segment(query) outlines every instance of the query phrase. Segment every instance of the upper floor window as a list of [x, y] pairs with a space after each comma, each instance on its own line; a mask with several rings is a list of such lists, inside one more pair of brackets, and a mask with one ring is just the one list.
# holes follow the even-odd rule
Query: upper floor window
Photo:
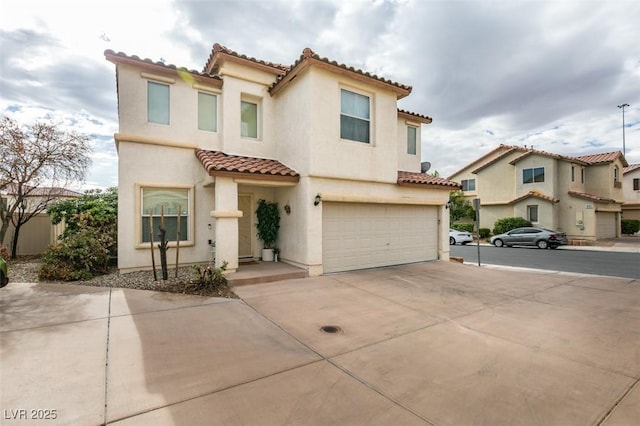
[[583, 166], [581, 169], [581, 183], [584, 183], [585, 181], [585, 169]]
[[533, 168], [523, 169], [523, 184], [544, 182], [544, 167]]
[[214, 132], [217, 132], [217, 96], [212, 94], [198, 92], [198, 129]]
[[258, 138], [258, 103], [243, 100], [241, 103], [241, 136], [248, 138]]
[[164, 221], [164, 227], [166, 231], [166, 241], [176, 241], [178, 237], [178, 230], [180, 241], [188, 241], [191, 233], [189, 215], [190, 217], [189, 204], [190, 189], [186, 188], [173, 188], [145, 187], [141, 189], [142, 206], [140, 227], [141, 231], [141, 242], [150, 242], [149, 230], [150, 219], [155, 233], [162, 221]]
[[407, 153], [412, 155], [416, 155], [417, 153], [417, 128], [410, 125], [407, 129]]
[[614, 183], [617, 183], [619, 180], [619, 170], [618, 166], [615, 166], [614, 169], [614, 176], [613, 174]]
[[169, 125], [170, 109], [170, 96], [169, 85], [148, 81], [148, 94], [147, 98], [148, 102], [148, 106], [147, 110], [148, 114], [148, 122]]
[[633, 181], [633, 190], [637, 191], [640, 190], [640, 178], [634, 178]]
[[462, 180], [461, 183], [462, 187], [462, 191], [475, 191], [476, 189], [476, 180], [474, 179], [468, 179], [466, 180]]
[[571, 166], [571, 181], [574, 182], [575, 180], [575, 166]]
[[341, 138], [366, 143], [370, 143], [370, 98], [367, 96], [341, 89], [341, 107], [340, 124], [341, 128], [340, 133]]

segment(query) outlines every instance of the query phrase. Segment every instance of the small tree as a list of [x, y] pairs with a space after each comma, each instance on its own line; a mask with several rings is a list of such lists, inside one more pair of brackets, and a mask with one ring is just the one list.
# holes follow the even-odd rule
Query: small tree
[[465, 199], [464, 193], [460, 190], [450, 192], [449, 201], [449, 205], [450, 223], [456, 222], [463, 218], [475, 219], [475, 211], [469, 200]]
[[4, 243], [10, 222], [14, 227], [14, 234], [12, 244], [11, 257], [16, 258], [17, 244], [21, 227], [37, 214], [41, 213], [68, 188], [71, 183], [83, 180], [90, 163], [88, 137], [71, 131], [61, 130], [59, 124], [39, 122], [26, 126], [21, 126], [11, 118], [3, 117], [0, 123], [0, 144], [2, 148], [2, 159], [0, 163], [0, 191], [7, 193], [7, 197], [0, 201], [0, 245]]

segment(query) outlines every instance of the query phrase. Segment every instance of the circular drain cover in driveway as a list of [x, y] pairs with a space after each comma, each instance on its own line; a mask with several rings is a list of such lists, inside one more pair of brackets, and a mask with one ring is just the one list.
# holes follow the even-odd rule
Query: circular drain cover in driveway
[[339, 326], [331, 325], [325, 325], [320, 328], [321, 331], [325, 333], [332, 334], [340, 333], [342, 330]]

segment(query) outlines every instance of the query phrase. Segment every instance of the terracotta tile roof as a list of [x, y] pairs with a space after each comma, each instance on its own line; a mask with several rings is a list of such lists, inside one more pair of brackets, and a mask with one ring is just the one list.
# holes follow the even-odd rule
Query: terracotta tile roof
[[398, 171], [397, 183], [400, 185], [424, 185], [435, 186], [454, 189], [460, 189], [462, 185], [444, 178], [434, 176], [429, 174], [423, 173], [400, 171]]
[[539, 155], [555, 159], [568, 161], [580, 164], [586, 165], [586, 162], [576, 157], [566, 156], [545, 151], [537, 150], [531, 148], [521, 147], [514, 146], [515, 149], [522, 152], [522, 154], [512, 160], [509, 164], [513, 165], [517, 163], [523, 159], [531, 155]]
[[294, 170], [275, 160], [231, 155], [218, 151], [212, 151], [197, 149], [195, 154], [202, 164], [207, 172], [212, 176], [221, 175], [239, 174], [248, 178], [276, 178], [276, 180], [299, 181], [299, 174]]
[[568, 191], [568, 194], [572, 196], [589, 200], [598, 202], [615, 203], [615, 200], [607, 198], [602, 197], [597, 195], [585, 193], [574, 191]]
[[560, 200], [553, 197], [547, 195], [535, 190], [532, 190], [522, 196], [521, 196], [510, 201], [509, 204], [514, 204], [518, 202], [526, 199], [532, 197], [548, 201], [553, 203], [557, 203], [561, 201]]
[[116, 63], [128, 63], [138, 65], [143, 65], [148, 68], [155, 69], [162, 72], [168, 72], [172, 74], [179, 74], [185, 72], [199, 79], [211, 80], [216, 81], [218, 86], [222, 86], [222, 79], [218, 76], [214, 74], [206, 73], [188, 69], [183, 67], [178, 67], [172, 64], [166, 64], [162, 62], [155, 62], [148, 58], [142, 59], [135, 55], [128, 55], [122, 52], [117, 53], [110, 49], [104, 51], [105, 58], [111, 62]]
[[367, 81], [392, 90], [396, 92], [399, 99], [410, 94], [412, 89], [411, 86], [401, 84], [367, 72], [331, 60], [325, 57], [321, 57], [315, 52], [309, 48], [305, 48], [302, 54], [285, 74], [278, 77], [275, 83], [269, 88], [269, 92], [273, 95], [283, 88], [301, 72], [311, 65], [319, 66], [331, 71], [347, 75], [354, 79]]
[[591, 165], [596, 164], [610, 163], [614, 161], [619, 158], [623, 164], [624, 167], [629, 166], [626, 160], [620, 151], [613, 152], [603, 153], [576, 157]]
[[404, 110], [398, 108], [397, 110], [399, 116], [403, 116], [409, 119], [412, 119], [426, 124], [430, 124], [432, 122], [432, 118], [425, 115], [420, 114]]
[[259, 66], [270, 68], [277, 74], [282, 75], [290, 69], [290, 66], [271, 62], [265, 61], [239, 53], [217, 43], [215, 43], [212, 48], [210, 55], [204, 67], [203, 72], [217, 72], [218, 64], [218, 60], [224, 57], [230, 58], [242, 61], [247, 61]]
[[466, 169], [476, 164], [481, 163], [481, 166], [487, 163], [482, 163], [482, 162], [498, 152], [501, 152], [500, 156], [502, 156], [505, 150], [510, 152], [512, 147], [502, 144], [485, 154], [469, 163], [451, 175], [450, 174], [449, 179]]
[[[61, 197], [74, 198], [82, 196], [83, 194], [75, 191], [60, 187], [41, 187], [23, 186], [23, 191], [22, 191], [25, 196], [40, 197]], [[18, 190], [17, 185], [10, 185], [7, 187], [6, 194], [9, 195], [18, 195]]]
[[635, 170], [640, 169], [640, 164], [632, 164], [628, 166], [623, 168], [623, 174], [631, 172]]

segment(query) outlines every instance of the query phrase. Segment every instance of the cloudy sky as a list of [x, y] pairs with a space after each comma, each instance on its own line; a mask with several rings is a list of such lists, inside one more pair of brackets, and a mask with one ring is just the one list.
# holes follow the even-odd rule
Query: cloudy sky
[[499, 1], [477, 0], [294, 0], [290, 1], [98, 0], [23, 0], [2, 2], [0, 13], [0, 113], [26, 123], [39, 119], [51, 119], [91, 136], [94, 162], [83, 188], [117, 186], [117, 156], [112, 135], [118, 131], [114, 65], [104, 59], [105, 48], [201, 71], [215, 41], [240, 53], [268, 61], [292, 64], [307, 46], [322, 56], [414, 87], [411, 96], [400, 101], [398, 107], [433, 117], [433, 124], [423, 127], [423, 161], [430, 161], [441, 176], [447, 176], [500, 144], [525, 145], [559, 154], [578, 155], [622, 150], [622, 112], [617, 106], [626, 102], [626, 156], [629, 163], [640, 163], [640, 3], [636, 0], [508, 0]]

